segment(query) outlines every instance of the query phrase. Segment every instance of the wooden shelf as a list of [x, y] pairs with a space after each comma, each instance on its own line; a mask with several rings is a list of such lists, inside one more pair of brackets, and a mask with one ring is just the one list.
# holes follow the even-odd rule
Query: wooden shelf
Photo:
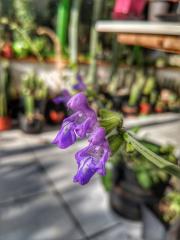
[[180, 54], [180, 37], [175, 36], [161, 35], [143, 34], [118, 34], [117, 39], [120, 43], [128, 45], [136, 45], [141, 46], [147, 48], [173, 53]]

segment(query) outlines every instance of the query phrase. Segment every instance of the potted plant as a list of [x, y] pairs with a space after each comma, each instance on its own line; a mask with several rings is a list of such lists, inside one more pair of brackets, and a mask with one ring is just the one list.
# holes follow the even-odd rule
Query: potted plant
[[176, 240], [180, 239], [180, 193], [176, 190], [172, 189], [169, 193], [168, 191], [165, 195], [157, 205], [153, 206], [143, 205], [142, 209], [143, 229], [143, 238], [146, 240]]
[[8, 115], [8, 62], [4, 61], [3, 61], [1, 65], [0, 83], [0, 131], [6, 130], [10, 128], [11, 126], [11, 120], [9, 116]]
[[42, 131], [44, 123], [44, 114], [46, 102], [47, 94], [47, 87], [44, 81], [37, 76], [34, 72], [30, 72], [32, 73], [27, 74], [23, 80], [22, 78], [21, 87], [22, 105], [21, 112], [19, 115], [19, 121], [21, 129], [25, 132], [30, 133], [38, 133]]
[[151, 72], [149, 76], [147, 77], [143, 91], [143, 96], [140, 103], [139, 108], [140, 114], [145, 115], [149, 114], [152, 110], [153, 104], [153, 99], [151, 98], [154, 98], [153, 93], [154, 89], [155, 91], [156, 86], [154, 73], [151, 69]]
[[[169, 175], [164, 172], [160, 170], [151, 163], [143, 156], [138, 153], [130, 148], [132, 147], [127, 145], [121, 148], [125, 149], [120, 153], [118, 152], [113, 158], [111, 162], [111, 169], [112, 175], [108, 181], [104, 180], [110, 187], [110, 202], [111, 206], [116, 212], [125, 217], [133, 220], [137, 220], [141, 219], [141, 205], [144, 203], [152, 204], [157, 202], [162, 196], [168, 184], [170, 179]], [[141, 144], [147, 147], [154, 152], [172, 162], [177, 161], [173, 153], [173, 148], [169, 146], [160, 146], [149, 141], [141, 140]], [[111, 180], [111, 183], [107, 182]], [[129, 152], [132, 151], [132, 153]]]
[[122, 108], [123, 111], [125, 115], [130, 116], [136, 115], [138, 110], [138, 104], [140, 100], [141, 97], [144, 84], [144, 73], [140, 70], [138, 71], [137, 71], [135, 80], [130, 91], [129, 102], [128, 100], [128, 105], [124, 105]]

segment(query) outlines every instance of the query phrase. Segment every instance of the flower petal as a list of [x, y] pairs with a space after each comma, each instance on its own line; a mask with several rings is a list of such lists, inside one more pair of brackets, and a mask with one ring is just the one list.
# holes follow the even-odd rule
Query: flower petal
[[92, 177], [96, 172], [96, 169], [92, 162], [91, 156], [90, 158], [89, 156], [87, 157], [83, 160], [81, 162], [76, 175], [74, 176], [73, 181], [76, 182], [80, 183], [82, 185], [87, 184]]
[[72, 123], [67, 123], [65, 124], [64, 125], [60, 130], [52, 143], [57, 145], [60, 148], [64, 149], [72, 145], [76, 140], [76, 135], [74, 131], [74, 124]]
[[81, 138], [83, 138], [87, 135], [86, 134], [90, 128], [91, 124], [91, 119], [89, 118], [85, 120], [82, 124], [78, 125], [75, 129], [76, 134]]

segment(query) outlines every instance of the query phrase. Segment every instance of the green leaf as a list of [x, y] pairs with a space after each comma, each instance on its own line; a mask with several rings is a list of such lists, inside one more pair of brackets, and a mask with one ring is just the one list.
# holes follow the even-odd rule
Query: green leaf
[[108, 162], [106, 165], [106, 175], [101, 177], [103, 185], [106, 191], [110, 191], [112, 188], [112, 181], [113, 183], [112, 178], [112, 163]]
[[108, 137], [108, 140], [112, 154], [114, 154], [118, 151], [124, 140], [123, 141], [123, 137], [118, 134], [113, 134], [115, 135], [110, 135], [112, 136]]
[[118, 128], [122, 128], [123, 123], [123, 119], [121, 114], [116, 112], [109, 111], [105, 109], [101, 109], [100, 112], [100, 123], [102, 127], [104, 127], [107, 133], [111, 133], [110, 132], [118, 127]]
[[141, 172], [137, 174], [137, 178], [138, 182], [140, 185], [142, 187], [146, 189], [149, 189], [152, 185], [152, 181], [150, 176], [145, 172]]
[[162, 169], [168, 173], [177, 177], [180, 178], [180, 167], [168, 161], [154, 153], [144, 146], [132, 136], [128, 133], [126, 133], [128, 132], [124, 133], [124, 138], [126, 142], [130, 142], [138, 152], [142, 154], [146, 159], [150, 161], [155, 165], [161, 169]]

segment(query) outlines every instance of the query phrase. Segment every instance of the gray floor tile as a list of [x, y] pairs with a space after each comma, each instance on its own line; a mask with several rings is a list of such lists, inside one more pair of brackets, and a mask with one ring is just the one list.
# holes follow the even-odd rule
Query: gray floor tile
[[19, 160], [18, 156], [15, 157], [17, 158], [9, 160], [8, 158], [3, 159], [0, 164], [0, 204], [5, 203], [3, 202], [13, 201], [14, 198], [20, 198], [25, 195], [31, 195], [36, 193], [43, 192], [47, 191], [48, 187], [46, 180], [42, 173], [40, 168], [35, 161], [31, 160], [27, 160], [24, 156], [23, 160]]
[[109, 207], [108, 195], [104, 190], [99, 180], [99, 178], [94, 178], [88, 185], [81, 187], [83, 186], [73, 185], [72, 188], [67, 192], [63, 192], [63, 196], [65, 200], [68, 204], [71, 209], [71, 210], [78, 220], [84, 230], [88, 236], [102, 230], [114, 225], [120, 221], [119, 217], [118, 217], [113, 213]]
[[74, 240], [78, 240], [83, 238], [80, 231], [76, 228], [74, 224], [64, 208], [60, 201], [56, 199], [56, 197], [50, 193], [40, 195], [20, 201], [2, 208], [0, 208], [0, 240]]
[[[142, 239], [141, 236], [132, 236], [132, 231], [132, 227], [128, 229], [126, 225], [126, 224], [123, 224], [123, 223], [118, 226], [114, 227], [111, 229], [100, 234], [96, 234], [98, 235], [89, 239], [93, 240], [140, 240]], [[129, 234], [130, 232], [131, 232], [131, 234]]]
[[57, 148], [57, 147], [50, 145], [52, 146], [48, 148], [40, 151], [34, 151], [35, 157], [38, 159], [45, 169], [48, 177], [53, 181], [55, 188], [59, 191], [68, 191], [68, 189], [71, 189], [74, 185], [72, 180], [77, 170], [77, 165], [74, 156], [77, 151], [83, 146], [84, 146], [84, 142], [73, 145], [75, 146], [73, 146], [66, 150], [62, 150]]

